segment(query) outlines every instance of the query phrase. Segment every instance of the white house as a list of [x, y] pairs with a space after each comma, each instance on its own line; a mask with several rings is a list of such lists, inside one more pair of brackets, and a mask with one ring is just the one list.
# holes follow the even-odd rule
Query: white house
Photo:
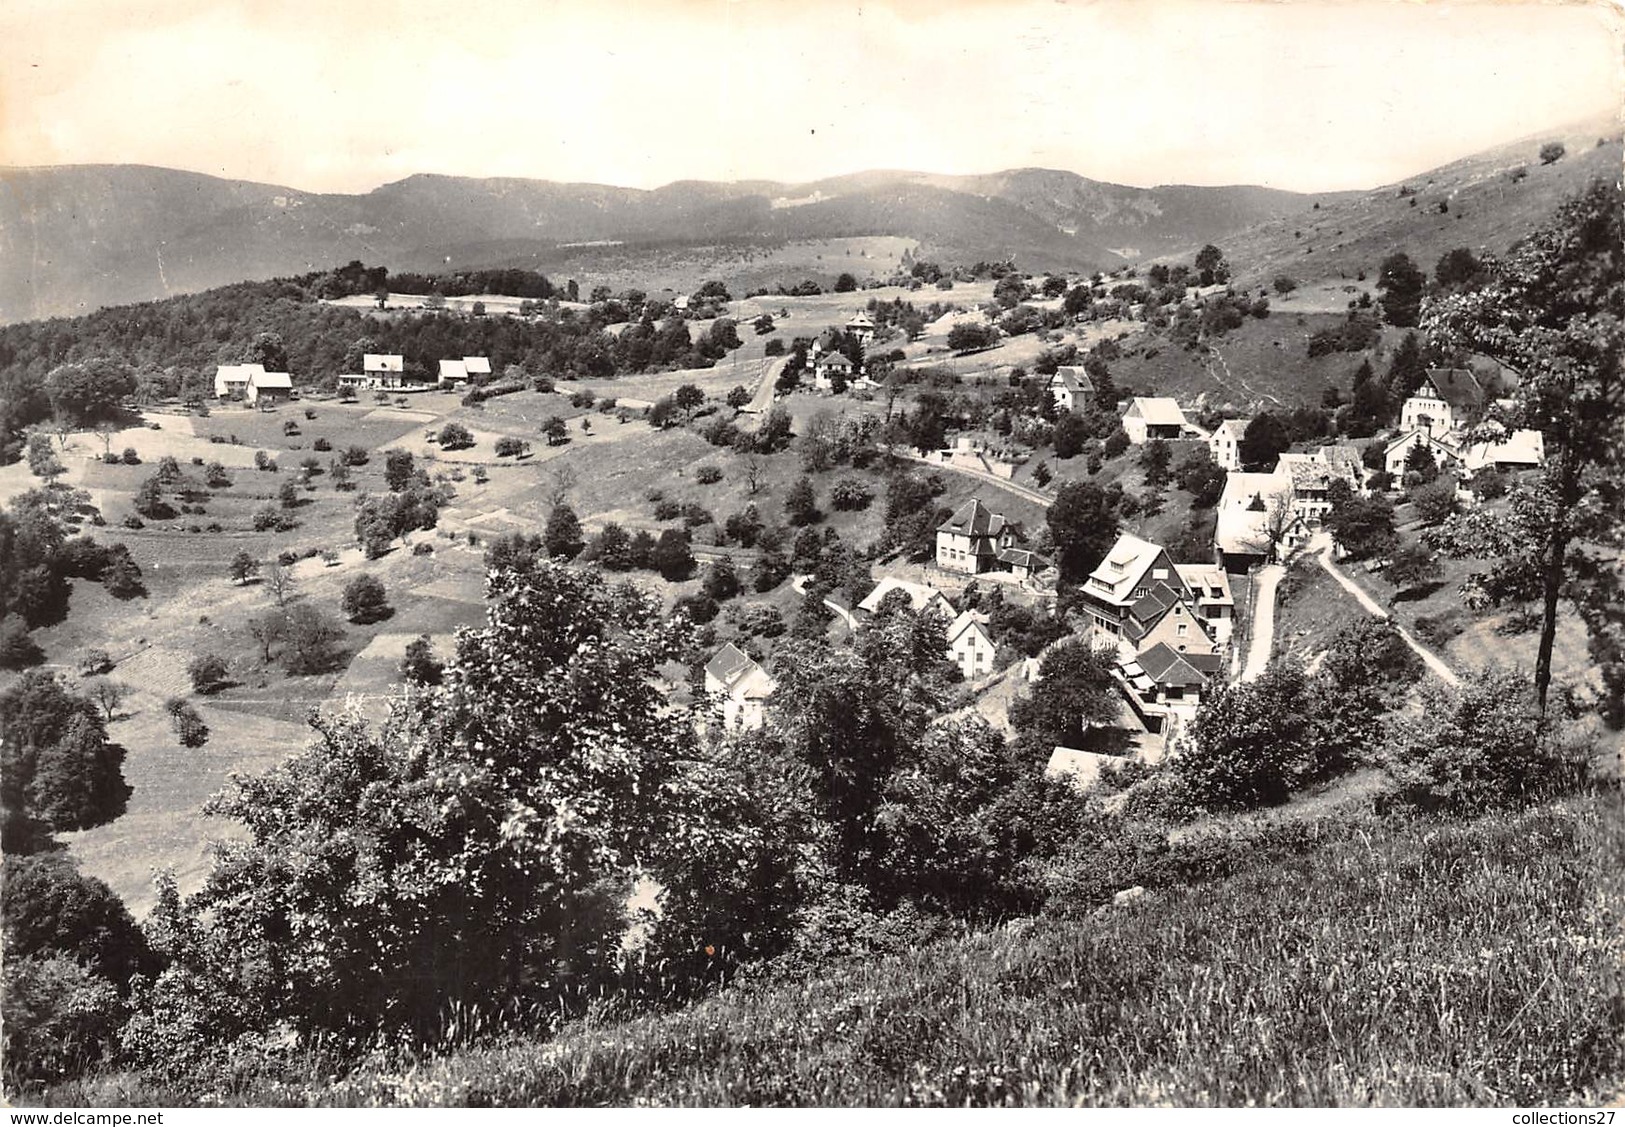
[[262, 365], [228, 364], [217, 366], [214, 388], [216, 397], [222, 399], [233, 399], [246, 398], [247, 387], [252, 370], [264, 371]]
[[1352, 455], [1348, 448], [1327, 446], [1310, 453], [1282, 453], [1278, 458], [1276, 473], [1289, 475], [1292, 481], [1292, 504], [1295, 512], [1312, 527], [1318, 527], [1333, 506], [1331, 488], [1334, 482], [1342, 481], [1353, 494], [1360, 493], [1363, 483], [1363, 470], [1357, 456]]
[[757, 662], [731, 643], [727, 643], [716, 653], [705, 667], [705, 690], [707, 694], [721, 697], [725, 727], [758, 730], [765, 722], [765, 703], [776, 687], [776, 683]]
[[1087, 405], [1093, 398], [1095, 389], [1091, 379], [1084, 368], [1075, 366], [1060, 366], [1050, 379], [1048, 389], [1059, 411], [1072, 411]]
[[1132, 444], [1141, 445], [1152, 439], [1179, 439], [1189, 430], [1193, 429], [1176, 401], [1168, 397], [1137, 397], [1132, 400], [1122, 419], [1122, 425]]
[[1403, 434], [1388, 444], [1384, 451], [1384, 469], [1397, 480], [1403, 477], [1412, 450], [1419, 447], [1430, 450], [1437, 466], [1442, 469], [1455, 467], [1462, 462], [1462, 450], [1451, 438], [1433, 435], [1426, 427], [1418, 427]]
[[1016, 528], [1001, 515], [993, 513], [976, 498], [967, 502], [936, 529], [936, 564], [943, 569], [971, 574], [977, 574], [995, 570], [999, 552], [1016, 545], [1018, 538]]
[[465, 370], [469, 376], [487, 376], [491, 374], [492, 370], [489, 358], [481, 356], [466, 356], [461, 359]]
[[367, 386], [385, 388], [400, 388], [404, 383], [404, 361], [402, 355], [390, 354], [365, 354], [363, 368], [367, 382]]
[[965, 611], [958, 615], [949, 626], [947, 633], [948, 656], [960, 670], [966, 680], [971, 681], [992, 671], [994, 659], [995, 646], [986, 629], [989, 617], [976, 611]]
[[1218, 564], [1176, 564], [1174, 568], [1194, 600], [1196, 612], [1221, 647], [1228, 645], [1235, 626], [1235, 603], [1226, 572]]
[[820, 390], [833, 391], [837, 377], [849, 384], [854, 374], [854, 367], [849, 359], [839, 351], [833, 349], [822, 353], [814, 359], [812, 364], [815, 387]]
[[1239, 456], [1239, 444], [1251, 420], [1247, 419], [1227, 419], [1222, 422], [1209, 439], [1208, 445], [1210, 453], [1214, 461], [1220, 468], [1234, 473], [1242, 468]]
[[250, 374], [244, 396], [249, 403], [256, 405], [269, 402], [284, 402], [292, 398], [292, 385], [290, 373], [281, 372], [265, 372], [262, 368]]
[[857, 338], [861, 345], [866, 346], [875, 335], [876, 327], [871, 318], [863, 311], [859, 311], [850, 319], [846, 323], [844, 327], [847, 333]]
[[1115, 640], [1124, 636], [1132, 607], [1149, 594], [1156, 584], [1165, 583], [1174, 588], [1181, 598], [1189, 595], [1165, 548], [1128, 533], [1122, 533], [1104, 558], [1090, 575], [1081, 590], [1092, 625], [1098, 632]]
[[876, 613], [887, 596], [895, 591], [902, 591], [907, 595], [911, 609], [917, 612], [929, 611], [942, 616], [945, 620], [953, 618], [954, 611], [951, 603], [941, 591], [927, 584], [916, 583], [890, 576], [881, 579], [876, 586], [858, 605], [858, 609], [872, 614]]
[[1293, 505], [1293, 480], [1290, 472], [1230, 473], [1216, 508], [1215, 546], [1221, 563], [1227, 570], [1240, 571], [1258, 563], [1267, 563], [1290, 552], [1308, 539], [1311, 530]]
[[1419, 429], [1427, 431], [1433, 438], [1442, 439], [1458, 429], [1470, 425], [1482, 410], [1486, 396], [1478, 377], [1469, 368], [1430, 369], [1415, 393], [1405, 400], [1401, 410], [1400, 429], [1402, 433]]

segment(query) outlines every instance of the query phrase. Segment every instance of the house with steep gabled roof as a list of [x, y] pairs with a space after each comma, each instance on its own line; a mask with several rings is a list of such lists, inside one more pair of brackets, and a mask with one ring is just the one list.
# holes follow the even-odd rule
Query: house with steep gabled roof
[[1468, 444], [1462, 451], [1462, 467], [1470, 475], [1486, 469], [1501, 471], [1515, 471], [1537, 468], [1544, 463], [1544, 444], [1542, 431], [1518, 428], [1497, 438]]
[[1223, 671], [1223, 656], [1215, 652], [1209, 653], [1181, 652], [1165, 644], [1159, 644], [1137, 654], [1137, 663], [1151, 685], [1149, 695], [1142, 689], [1142, 701], [1148, 704], [1173, 705], [1194, 707]]
[[846, 322], [844, 327], [846, 332], [859, 340], [860, 344], [867, 345], [876, 333], [876, 326], [872, 319], [864, 312], [860, 310]]
[[1240, 470], [1239, 444], [1252, 420], [1248, 419], [1226, 419], [1215, 429], [1208, 442], [1209, 451], [1215, 463], [1226, 471], [1235, 472]]
[[1092, 625], [1100, 632], [1114, 639], [1125, 638], [1132, 607], [1148, 595], [1158, 583], [1171, 587], [1182, 599], [1189, 596], [1166, 548], [1123, 532], [1111, 549], [1090, 575], [1081, 590]]
[[1190, 599], [1188, 590], [1160, 580], [1146, 595], [1132, 603], [1124, 620], [1122, 637], [1132, 645], [1137, 652], [1159, 645], [1169, 646], [1179, 652], [1216, 653], [1219, 648]]
[[1477, 375], [1468, 368], [1429, 369], [1418, 389], [1401, 405], [1400, 432], [1408, 432], [1419, 429], [1426, 430], [1433, 438], [1440, 439], [1475, 422], [1482, 413], [1486, 402], [1486, 395]]
[[1400, 435], [1384, 448], [1384, 469], [1397, 480], [1402, 479], [1413, 450], [1419, 448], [1427, 449], [1432, 455], [1435, 465], [1441, 469], [1452, 469], [1462, 463], [1462, 450], [1453, 437], [1432, 434], [1426, 427], [1418, 427]]
[[1073, 411], [1088, 405], [1093, 399], [1095, 392], [1094, 383], [1082, 366], [1060, 366], [1051, 377], [1048, 384], [1048, 390], [1054, 401], [1057, 409], [1063, 411]]
[[442, 387], [453, 386], [461, 386], [467, 383], [470, 374], [467, 369], [464, 361], [459, 359], [441, 359], [438, 363], [438, 385]]
[[1132, 444], [1141, 445], [1153, 439], [1177, 440], [1193, 429], [1176, 400], [1168, 397], [1134, 397], [1122, 418], [1122, 426]]
[[965, 680], [970, 681], [992, 672], [996, 647], [987, 629], [990, 617], [983, 613], [967, 610], [959, 614], [947, 628], [947, 656], [960, 670]]
[[1019, 538], [1019, 529], [1001, 515], [991, 512], [978, 498], [968, 501], [936, 529], [936, 564], [946, 570], [975, 574], [995, 570], [999, 552], [1015, 546]]
[[707, 662], [704, 672], [705, 692], [721, 698], [724, 723], [727, 728], [759, 729], [765, 721], [765, 703], [776, 687], [776, 681], [755, 661], [731, 642], [726, 644]]
[[462, 362], [465, 370], [469, 376], [483, 376], [492, 374], [492, 368], [488, 357], [480, 356], [464, 356]]

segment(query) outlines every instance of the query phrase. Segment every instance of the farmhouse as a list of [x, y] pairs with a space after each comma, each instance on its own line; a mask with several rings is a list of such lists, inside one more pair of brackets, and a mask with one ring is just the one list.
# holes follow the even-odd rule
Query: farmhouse
[[1464, 368], [1430, 369], [1415, 393], [1405, 400], [1401, 410], [1400, 431], [1426, 430], [1433, 438], [1440, 439], [1472, 423], [1482, 411], [1486, 398], [1484, 389], [1473, 371]]
[[1208, 442], [1209, 451], [1214, 461], [1220, 468], [1234, 473], [1242, 468], [1239, 456], [1239, 443], [1251, 421], [1250, 419], [1228, 419], [1223, 421], [1213, 433]]
[[916, 583], [890, 576], [882, 578], [876, 586], [858, 605], [858, 609], [871, 614], [878, 612], [886, 597], [896, 591], [902, 591], [908, 598], [911, 609], [916, 612], [930, 612], [938, 614], [946, 619], [953, 616], [954, 611], [951, 603], [941, 591], [927, 584]]
[[937, 528], [936, 535], [936, 564], [943, 569], [970, 574], [978, 574], [995, 570], [998, 555], [1004, 549], [1014, 547], [1018, 539], [1017, 529], [1001, 515], [993, 513], [977, 499], [971, 499]]
[[261, 369], [250, 374], [245, 394], [247, 402], [258, 405], [288, 401], [292, 396], [292, 387], [291, 376], [286, 372], [272, 373]]
[[491, 374], [492, 370], [489, 358], [482, 356], [464, 356], [462, 360], [464, 368], [468, 375], [472, 377], [479, 376], [487, 376]]
[[1153, 439], [1177, 440], [1191, 427], [1178, 404], [1172, 397], [1135, 397], [1122, 417], [1122, 425], [1132, 444], [1141, 445]]
[[392, 354], [365, 354], [363, 368], [367, 381], [366, 386], [384, 388], [398, 388], [404, 385], [404, 361], [402, 355]]
[[1294, 506], [1292, 475], [1279, 471], [1270, 473], [1230, 473], [1216, 508], [1215, 544], [1218, 560], [1227, 571], [1241, 572], [1257, 564], [1270, 562], [1293, 550], [1308, 539], [1311, 531]]
[[1487, 468], [1504, 471], [1515, 471], [1537, 468], [1544, 463], [1544, 446], [1542, 433], [1536, 430], [1518, 429], [1494, 441], [1482, 441], [1466, 446], [1462, 453], [1462, 467], [1469, 475]]
[[459, 359], [441, 359], [438, 363], [438, 385], [442, 387], [465, 385], [469, 378], [469, 374], [463, 361]]
[[252, 368], [264, 373], [263, 365], [228, 364], [218, 366], [214, 385], [216, 397], [222, 399], [245, 399]]
[[1048, 389], [1059, 411], [1073, 411], [1085, 406], [1092, 400], [1095, 391], [1093, 383], [1083, 367], [1061, 366], [1050, 378]]
[[960, 670], [967, 682], [992, 671], [996, 647], [986, 629], [989, 617], [976, 611], [965, 611], [958, 615], [949, 626], [947, 633], [948, 657]]
[[704, 674], [705, 690], [708, 695], [720, 696], [725, 727], [758, 730], [765, 722], [765, 703], [776, 687], [776, 683], [757, 662], [731, 643], [727, 643], [706, 664]]

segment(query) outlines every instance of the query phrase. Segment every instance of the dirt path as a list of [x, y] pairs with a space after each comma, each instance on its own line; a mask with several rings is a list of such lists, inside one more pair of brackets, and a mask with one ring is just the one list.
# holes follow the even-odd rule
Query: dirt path
[[1254, 680], [1263, 673], [1271, 657], [1275, 624], [1276, 595], [1279, 583], [1285, 572], [1284, 565], [1270, 564], [1261, 568], [1257, 574], [1253, 588], [1253, 616], [1247, 658], [1240, 678], [1242, 682]]
[[[1316, 534], [1310, 545], [1311, 550], [1318, 550], [1318, 557], [1321, 567], [1347, 591], [1373, 616], [1384, 619], [1393, 619], [1388, 611], [1373, 599], [1356, 583], [1342, 572], [1331, 560], [1332, 543], [1329, 537], [1323, 532]], [[1395, 622], [1396, 630], [1406, 643], [1438, 677], [1454, 687], [1460, 683], [1460, 678], [1441, 658], [1420, 643], [1399, 623]]]
[[753, 398], [743, 409], [744, 412], [761, 416], [768, 410], [774, 397], [776, 381], [790, 358], [786, 356], [778, 359], [766, 366]]
[[902, 451], [892, 451], [902, 457], [928, 465], [933, 468], [945, 470], [985, 482], [1030, 502], [1047, 507], [1055, 501], [1054, 496], [998, 477], [994, 475], [964, 467], [932, 461], [920, 455]]

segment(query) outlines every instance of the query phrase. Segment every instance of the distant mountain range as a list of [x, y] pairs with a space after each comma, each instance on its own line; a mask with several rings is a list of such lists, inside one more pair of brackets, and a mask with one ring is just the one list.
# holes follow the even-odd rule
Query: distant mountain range
[[[0, 323], [76, 313], [236, 282], [325, 269], [355, 259], [401, 272], [517, 265], [592, 279], [589, 243], [615, 242], [618, 260], [636, 262], [641, 248], [681, 262], [683, 249], [878, 235], [914, 239], [924, 257], [959, 263], [1012, 258], [1027, 271], [1110, 269], [1128, 262], [1188, 255], [1207, 241], [1223, 244], [1239, 272], [1257, 279], [1276, 269], [1325, 276], [1371, 268], [1384, 254], [1411, 241], [1501, 249], [1582, 175], [1619, 173], [1617, 121], [1560, 130], [1571, 156], [1546, 169], [1537, 161], [1538, 139], [1518, 142], [1410, 179], [1419, 206], [1389, 188], [1308, 195], [1249, 186], [1136, 188], [1091, 180], [1070, 172], [1029, 168], [968, 177], [876, 170], [808, 183], [681, 181], [653, 190], [522, 179], [476, 179], [420, 174], [358, 195], [324, 194], [147, 166], [103, 165], [0, 169]], [[1440, 212], [1439, 201], [1459, 197], [1462, 207]], [[1518, 181], [1512, 171], [1524, 164], [1531, 174]]]
[[649, 191], [589, 184], [416, 175], [360, 195], [324, 194], [147, 166], [99, 165], [0, 169], [0, 321], [81, 313], [102, 305], [135, 302], [239, 281], [302, 273], [358, 259], [402, 271], [541, 264], [563, 246], [604, 240], [672, 247], [881, 235], [915, 238], [929, 257], [966, 262], [1014, 257], [1026, 269], [1102, 269], [1144, 256], [1176, 252], [1309, 206], [1310, 197], [1255, 187], [1123, 187], [1055, 170], [1019, 169], [977, 177], [876, 170], [807, 184], [679, 182]]

